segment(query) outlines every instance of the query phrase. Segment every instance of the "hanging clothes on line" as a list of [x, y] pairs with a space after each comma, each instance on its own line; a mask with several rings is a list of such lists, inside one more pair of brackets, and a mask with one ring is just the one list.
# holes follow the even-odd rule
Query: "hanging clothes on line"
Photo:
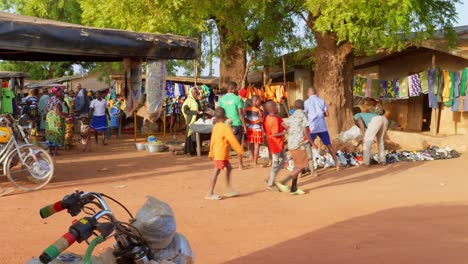
[[429, 107], [432, 108], [438, 108], [437, 90], [436, 85], [436, 69], [432, 68], [428, 70], [428, 95]]
[[381, 80], [383, 81], [380, 81], [380, 99], [386, 99], [388, 94], [388, 92], [387, 94], [388, 84], [389, 82], [385, 80]]
[[354, 95], [361, 96], [361, 97], [365, 96], [367, 84], [367, 78], [364, 78], [359, 76], [355, 76], [354, 78], [353, 93]]
[[378, 99], [380, 94], [380, 80], [374, 79], [372, 80], [371, 81], [371, 90], [370, 97], [375, 98], [373, 99]]
[[401, 99], [405, 99], [409, 98], [409, 90], [408, 81], [408, 77], [403, 77], [405, 78], [400, 78], [398, 81], [398, 89], [399, 87], [398, 98]]
[[420, 73], [419, 72], [421, 87], [421, 92], [424, 94], [428, 94], [429, 85], [428, 82], [428, 71], [424, 71]]
[[460, 95], [462, 96], [466, 96], [466, 91], [468, 87], [468, 68], [464, 68], [462, 72], [461, 82], [460, 87]]
[[365, 93], [365, 97], [372, 97], [372, 92], [373, 86], [372, 88], [373, 82], [375, 80], [373, 80], [369, 78], [368, 77], [366, 84]]
[[459, 105], [460, 97], [459, 99], [460, 93], [460, 84], [461, 80], [460, 79], [461, 76], [460, 72], [455, 72], [453, 73], [454, 79], [452, 82], [453, 83], [453, 87], [451, 87], [451, 93], [453, 96], [453, 100], [452, 111], [456, 111], [455, 112], [459, 111]]
[[442, 98], [443, 98], [442, 102], [446, 105], [448, 104], [451, 105], [450, 100], [450, 95], [451, 79], [450, 72], [449, 72], [445, 70], [444, 69], [443, 74], [444, 86], [442, 94]]
[[408, 76], [409, 97], [414, 97], [418, 96], [422, 93], [421, 80], [419, 74], [415, 74]]

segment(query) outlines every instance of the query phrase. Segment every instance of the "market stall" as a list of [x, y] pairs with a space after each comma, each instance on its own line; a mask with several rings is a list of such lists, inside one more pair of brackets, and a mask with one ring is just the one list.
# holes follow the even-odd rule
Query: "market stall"
[[18, 72], [0, 72], [1, 87], [0, 100], [0, 114], [10, 114], [17, 115], [19, 112], [18, 102], [21, 102], [21, 97], [23, 97], [24, 83], [24, 79], [30, 77], [30, 75], [26, 73]]

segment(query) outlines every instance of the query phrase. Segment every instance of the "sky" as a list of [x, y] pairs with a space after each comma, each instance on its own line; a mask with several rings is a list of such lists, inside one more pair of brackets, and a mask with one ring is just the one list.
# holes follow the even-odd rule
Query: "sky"
[[[460, 3], [456, 4], [458, 15], [458, 22], [453, 26], [461, 26], [468, 25], [468, 0], [464, 0]], [[219, 64], [220, 62], [218, 58], [214, 58], [213, 65], [214, 70], [214, 74], [215, 76], [219, 76]], [[201, 75], [203, 76], [207, 76], [208, 74], [208, 70], [206, 67], [204, 70], [203, 68]], [[178, 69], [177, 74], [178, 75], [184, 75], [184, 70], [182, 69]]]

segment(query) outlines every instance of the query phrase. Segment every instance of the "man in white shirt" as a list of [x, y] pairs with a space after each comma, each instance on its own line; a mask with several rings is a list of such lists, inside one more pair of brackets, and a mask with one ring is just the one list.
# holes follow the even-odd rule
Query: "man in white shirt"
[[340, 165], [337, 159], [335, 150], [332, 145], [325, 120], [325, 117], [329, 117], [329, 113], [325, 101], [316, 95], [316, 90], [313, 86], [308, 89], [308, 94], [309, 98], [304, 102], [304, 111], [307, 115], [309, 124], [310, 135], [313, 141], [315, 140], [317, 136], [320, 138], [324, 145], [326, 145], [328, 149], [334, 160], [337, 171], [340, 169]]
[[107, 123], [108, 109], [107, 110], [108, 104], [106, 100], [102, 98], [101, 92], [96, 92], [96, 99], [93, 100], [90, 105], [90, 116], [92, 116], [91, 127], [96, 131], [95, 134], [96, 143], [98, 143], [98, 134], [101, 133], [103, 138], [102, 141], [103, 145], [106, 145], [106, 133], [108, 129]]

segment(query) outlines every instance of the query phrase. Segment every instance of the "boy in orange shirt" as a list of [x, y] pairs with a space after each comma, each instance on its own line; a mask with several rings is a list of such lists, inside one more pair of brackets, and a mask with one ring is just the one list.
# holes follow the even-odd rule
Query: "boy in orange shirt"
[[224, 123], [226, 120], [225, 110], [219, 106], [215, 111], [215, 115], [216, 123], [213, 128], [211, 137], [209, 157], [215, 162], [215, 166], [213, 174], [211, 178], [208, 195], [204, 198], [210, 200], [219, 200], [223, 197], [214, 193], [214, 189], [217, 181], [217, 178], [222, 169], [226, 168], [227, 192], [224, 196], [228, 197], [233, 197], [238, 195], [238, 193], [232, 189], [230, 179], [232, 168], [231, 164], [229, 163], [230, 151], [230, 146], [240, 155], [242, 155], [244, 151], [232, 131], [232, 129], [229, 125]]

